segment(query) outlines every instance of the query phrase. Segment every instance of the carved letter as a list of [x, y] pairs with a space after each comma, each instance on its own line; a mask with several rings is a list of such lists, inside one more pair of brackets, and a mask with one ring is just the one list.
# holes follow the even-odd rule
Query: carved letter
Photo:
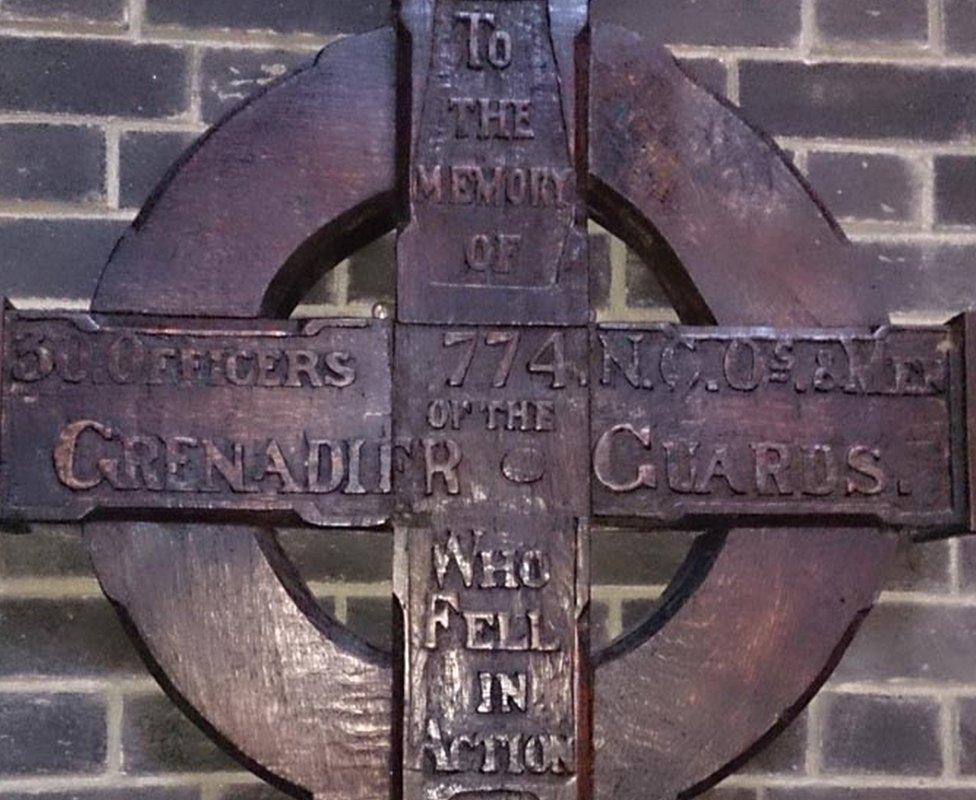
[[[456, 472], [462, 460], [462, 452], [459, 444], [453, 440], [447, 439], [423, 439], [426, 470], [426, 483], [425, 492], [429, 496], [434, 494], [435, 477], [442, 476], [448, 495], [460, 495], [460, 483]], [[438, 459], [438, 450], [446, 450], [446, 458]]]
[[628, 493], [643, 487], [657, 489], [656, 472], [654, 465], [645, 463], [638, 466], [636, 477], [630, 481], [624, 482], [615, 481], [611, 475], [613, 437], [618, 434], [627, 433], [637, 439], [644, 449], [650, 451], [652, 447], [652, 436], [650, 427], [639, 429], [628, 423], [615, 426], [601, 436], [594, 450], [594, 472], [598, 480], [606, 487], [616, 493]]
[[97, 422], [89, 420], [81, 420], [69, 424], [61, 431], [58, 442], [53, 454], [56, 469], [60, 482], [71, 489], [76, 491], [93, 489], [99, 485], [104, 478], [100, 475], [90, 478], [81, 478], [76, 474], [74, 461], [78, 440], [82, 433], [87, 430], [92, 430], [108, 442], [114, 438], [114, 432], [109, 428]]

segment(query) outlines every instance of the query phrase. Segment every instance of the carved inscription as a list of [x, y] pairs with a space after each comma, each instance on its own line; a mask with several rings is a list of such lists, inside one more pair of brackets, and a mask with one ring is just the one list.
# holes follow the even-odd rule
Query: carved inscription
[[951, 422], [960, 400], [959, 350], [947, 329], [816, 332], [718, 331], [664, 327], [655, 329], [605, 328], [595, 330], [593, 344], [593, 483], [595, 513], [639, 515], [673, 523], [685, 517], [812, 513], [873, 516], [893, 524], [952, 525], [962, 512], [958, 462], [961, 444]]
[[477, 789], [523, 789], [538, 798], [575, 796], [580, 721], [576, 706], [579, 692], [576, 578], [576, 532], [572, 519], [556, 515], [502, 518], [486, 516], [492, 525], [451, 524], [436, 519], [432, 528], [397, 531], [407, 573], [397, 581], [405, 589], [409, 623], [405, 673], [410, 676], [405, 729], [405, 796], [434, 798]]
[[[379, 323], [262, 323], [258, 329], [233, 322], [208, 321], [193, 328], [164, 321], [133, 322], [130, 318], [9, 314], [6, 320], [3, 367], [4, 513], [55, 519], [76, 519], [95, 511], [167, 508], [278, 511], [296, 513], [311, 523], [385, 519], [392, 501], [394, 445], [390, 428], [389, 328]], [[16, 462], [18, 479], [14, 480], [7, 465]]]
[[588, 381], [585, 328], [446, 328], [427, 326], [397, 326], [397, 442], [419, 443], [397, 451], [397, 464], [404, 472], [398, 478], [411, 512], [445, 511], [450, 508], [469, 509], [472, 502], [490, 502], [494, 508], [517, 512], [544, 512], [552, 509], [573, 510], [583, 516], [587, 505], [585, 443], [573, 438], [576, 432], [586, 430]]
[[400, 318], [412, 322], [433, 321], [520, 323], [532, 317], [543, 323], [584, 322], [587, 309], [586, 243], [570, 143], [560, 92], [560, 80], [572, 81], [574, 76], [558, 74], [545, 0], [471, 2], [467, 0], [440, 0], [434, 5], [432, 54], [420, 48], [413, 67], [427, 76], [414, 136], [410, 175], [410, 195], [413, 223], [399, 236]]

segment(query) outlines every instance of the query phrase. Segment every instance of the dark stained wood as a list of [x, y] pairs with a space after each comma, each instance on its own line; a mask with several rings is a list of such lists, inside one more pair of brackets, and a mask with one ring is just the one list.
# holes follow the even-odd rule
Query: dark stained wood
[[[171, 174], [108, 263], [92, 306], [100, 311], [251, 317], [285, 315], [318, 274], [393, 224], [395, 193], [394, 33], [389, 29], [342, 41], [322, 52], [316, 67], [277, 86], [224, 121]], [[159, 677], [195, 719], [260, 774], [317, 797], [385, 798], [391, 792], [393, 673], [386, 660], [318, 613], [284, 559], [254, 529], [117, 522], [87, 527], [95, 568], [147, 658], [156, 663]]]
[[[773, 144], [719, 100], [691, 82], [664, 48], [646, 42], [638, 35], [616, 26], [593, 26], [590, 86], [590, 207], [603, 224], [647, 257], [660, 256], [662, 238], [675, 257], [669, 263], [655, 257], [653, 262], [669, 269], [658, 272], [683, 320], [696, 323], [814, 327], [883, 324], [888, 320], [878, 293], [856, 269], [842, 233]], [[719, 314], [717, 297], [736, 296], [734, 315]]]
[[587, 607], [588, 587], [580, 581], [577, 559], [586, 549], [585, 530], [568, 514], [489, 514], [482, 510], [467, 519], [457, 512], [447, 517], [438, 514], [397, 529], [397, 587], [405, 612], [404, 672], [403, 797], [425, 798], [481, 795], [503, 785], [505, 791], [542, 799], [588, 797], [584, 764], [589, 758], [587, 697], [578, 684], [586, 674], [585, 637], [580, 623]]
[[[802, 708], [833, 668], [881, 586], [895, 537], [869, 528], [806, 528], [792, 512], [783, 526], [704, 535], [656, 618], [587, 663], [590, 404], [597, 406], [600, 426], [641, 425], [641, 413], [669, 414], [665, 400], [648, 403], [600, 387], [602, 367], [589, 374], [584, 220], [586, 208], [645, 255], [664, 256], [664, 280], [685, 322], [745, 326], [868, 326], [884, 322], [870, 290], [857, 282], [849, 249], [832, 222], [776, 152], [729, 109], [689, 81], [668, 56], [617, 28], [588, 30], [583, 0], [405, 0], [399, 44], [390, 29], [347, 40], [325, 51], [314, 68], [286, 80], [227, 119], [184, 159], [153, 198], [106, 268], [95, 302], [95, 311], [194, 318], [167, 322], [182, 340], [205, 317], [284, 317], [314, 280], [357, 245], [400, 222], [400, 322], [396, 326], [393, 430], [385, 430], [395, 481], [396, 591], [403, 651], [393, 664], [323, 616], [265, 528], [116, 520], [85, 526], [96, 571], [164, 685], [191, 715], [250, 767], [298, 794], [356, 799], [393, 796], [407, 800], [529, 800], [692, 796], [726, 773]], [[430, 203], [438, 191], [465, 199], [465, 181], [508, 176], [514, 168], [535, 181], [536, 208]], [[145, 392], [143, 410], [122, 389], [99, 409], [152, 421], [196, 403], [203, 418], [231, 402], [204, 403], [191, 380], [182, 393]], [[300, 419], [341, 415], [327, 423], [384, 424], [390, 375], [376, 373], [342, 412], [308, 403]], [[933, 436], [950, 444], [957, 465], [972, 422], [939, 408]], [[705, 426], [723, 422], [720, 411], [685, 394], [680, 411]], [[516, 258], [493, 271], [486, 245], [523, 236]], [[874, 418], [873, 397], [853, 394], [825, 410]], [[278, 406], [234, 405], [255, 427], [280, 424]], [[614, 505], [596, 491], [596, 510], [633, 516], [647, 511], [641, 503]], [[742, 334], [714, 330], [695, 339], [699, 355]], [[323, 501], [314, 520], [335, 522], [351, 509]], [[767, 401], [773, 427], [800, 412]], [[409, 190], [426, 159], [426, 204]], [[241, 322], [248, 336], [295, 327]], [[913, 333], [912, 348], [928, 347], [945, 333]], [[766, 332], [808, 343], [811, 334]], [[58, 386], [57, 403], [77, 402]], [[836, 347], [837, 332], [815, 334]], [[757, 413], [741, 401], [736, 414]]]
[[[763, 738], [781, 729], [810, 699], [836, 663], [881, 586], [896, 545], [892, 536], [860, 531], [793, 530], [730, 533], [721, 551], [685, 568], [685, 586], [675, 586], [667, 614], [644, 629], [617, 660], [601, 663], [595, 676], [595, 781], [597, 798], [670, 800], [682, 792], [696, 793], [734, 768]], [[591, 208], [626, 240], [647, 253], [660, 231], [680, 258], [683, 272], [669, 276], [673, 297], [686, 323], [777, 326], [868, 325], [885, 321], [867, 288], [858, 284], [851, 254], [827, 216], [773, 150], [728, 108], [684, 76], [665, 52], [620, 29], [594, 26], [592, 40], [590, 128]]]
[[7, 315], [3, 385], [2, 513], [6, 518], [67, 521], [114, 513], [145, 519], [166, 510], [248, 514], [320, 525], [374, 526], [389, 521], [392, 508], [391, 385], [392, 340], [389, 323], [361, 320], [271, 322], [169, 319], [11, 312]]
[[93, 304], [95, 311], [204, 316], [285, 316], [323, 272], [395, 224], [395, 51], [393, 30], [385, 29], [339, 41], [322, 52], [315, 65], [284, 80], [237, 110], [191, 149], [158, 189], [114, 253], [100, 281]]
[[622, 326], [597, 327], [591, 350], [592, 367], [593, 513], [598, 516], [638, 517], [658, 525], [743, 525], [751, 518], [777, 518], [789, 524], [847, 522], [965, 533], [971, 530], [965, 484], [967, 468], [965, 429], [953, 423], [964, 414], [963, 340], [949, 328], [790, 330]]
[[401, 16], [416, 45], [412, 53], [413, 119], [408, 177], [411, 219], [398, 238], [398, 317], [407, 322], [520, 324], [537, 323], [586, 323], [589, 313], [585, 211], [577, 190], [578, 171], [573, 159], [574, 120], [564, 115], [564, 94], [574, 98], [573, 47], [586, 11], [586, 2], [573, 2], [576, 13], [563, 13], [556, 28], [551, 27], [547, 0], [512, 2], [488, 0], [475, 5], [447, 1], [409, 0]]
[[279, 550], [271, 533], [250, 528], [143, 524], [91, 524], [85, 529], [93, 562], [104, 590], [138, 632], [143, 649], [170, 692], [252, 765], [259, 765], [265, 774], [312, 793], [315, 797], [373, 800], [387, 796], [389, 783], [392, 674], [388, 656], [373, 651], [320, 612]]

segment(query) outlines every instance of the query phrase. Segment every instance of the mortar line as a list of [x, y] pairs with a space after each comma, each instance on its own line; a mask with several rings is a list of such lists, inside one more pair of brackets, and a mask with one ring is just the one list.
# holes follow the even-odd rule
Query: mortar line
[[759, 788], [792, 790], [796, 789], [885, 790], [906, 789], [917, 790], [963, 790], [976, 791], [976, 777], [964, 777], [949, 779], [920, 775], [901, 776], [884, 774], [875, 775], [852, 773], [853, 774], [833, 773], [826, 775], [809, 777], [769, 774], [735, 774], [725, 780], [723, 787], [758, 790]]
[[102, 598], [102, 592], [96, 579], [83, 577], [73, 578], [4, 578], [0, 583], [0, 598], [9, 599], [81, 599]]
[[[976, 607], [976, 595], [959, 591], [951, 588], [952, 594], [933, 592], [889, 591], [882, 592], [879, 599], [879, 604], [894, 605], [945, 606], [945, 607], [970, 608]], [[953, 569], [950, 544], [950, 588], [954, 585], [951, 581], [955, 580], [952, 574]]]
[[878, 227], [869, 223], [852, 223], [845, 227], [845, 231], [852, 240], [860, 242], [875, 242], [891, 244], [918, 244], [960, 246], [976, 246], [976, 229], [941, 228], [935, 231], [915, 230], [903, 230]]
[[610, 237], [610, 283], [608, 295], [608, 308], [612, 311], [628, 309], [627, 298], [626, 271], [627, 267], [627, 249], [625, 244], [615, 237]]
[[74, 678], [58, 676], [39, 676], [31, 675], [0, 678], [0, 693], [7, 694], [100, 694], [115, 689], [121, 692], [136, 693], [150, 693], [154, 690], [159, 691], [158, 684], [150, 677], [108, 675], [103, 678]]
[[188, 88], [189, 118], [203, 127], [202, 70], [203, 51], [201, 47], [195, 45], [190, 51], [188, 62]]
[[79, 204], [75, 206], [46, 203], [25, 203], [21, 209], [16, 203], [6, 203], [0, 202], [0, 219], [22, 220], [84, 220], [131, 221], [133, 217], [128, 212], [110, 208], [107, 204], [98, 206], [88, 206]]
[[882, 697], [937, 699], [960, 697], [968, 698], [976, 695], [976, 683], [930, 680], [911, 678], [894, 678], [890, 679], [839, 681], [835, 683], [829, 683], [821, 692], [826, 695], [868, 695]]
[[775, 137], [781, 147], [788, 149], [804, 147], [821, 151], [849, 154], [916, 156], [934, 154], [976, 155], [976, 139], [971, 138], [963, 141], [921, 141], [898, 138], [867, 138], [827, 137], [821, 138], [784, 135]]
[[809, 59], [819, 38], [817, 29], [815, 0], [801, 0], [801, 27], [797, 50], [797, 53], [805, 59]]
[[939, 722], [941, 748], [943, 764], [943, 777], [950, 779], [958, 777], [960, 773], [960, 752], [958, 732], [959, 728], [959, 716], [958, 699], [954, 697], [945, 697], [940, 705]]
[[726, 69], [726, 94], [729, 101], [738, 106], [740, 101], [740, 69], [739, 67], [740, 61], [736, 58], [723, 59]]
[[619, 637], [623, 632], [622, 610], [623, 606], [622, 600], [618, 598], [612, 598], [614, 599], [604, 600], [607, 606], [607, 617], [606, 626], [608, 639], [612, 641]]
[[222, 771], [207, 773], [160, 773], [148, 776], [102, 774], [93, 776], [73, 774], [54, 776], [0, 779], [0, 792], [22, 792], [27, 793], [77, 791], [81, 789], [127, 789], [158, 788], [235, 785], [251, 785], [260, 783], [259, 779], [247, 772]]
[[946, 52], [944, 12], [943, 7], [943, 0], [928, 0], [927, 5], [928, 39], [928, 46], [933, 54], [944, 56]]
[[134, 40], [140, 40], [143, 34], [143, 29], [145, 18], [146, 4], [146, 0], [129, 0], [128, 6], [129, 20], [129, 36]]
[[222, 793], [220, 786], [213, 784], [203, 784], [200, 788], [199, 800], [220, 800]]
[[203, 125], [187, 122], [184, 114], [173, 117], [146, 118], [67, 113], [56, 113], [32, 111], [18, 111], [0, 110], [0, 124], [8, 125], [25, 124], [40, 124], [44, 125], [104, 127], [115, 125], [128, 131], [151, 132], [175, 132], [202, 133], [206, 129]]
[[121, 775], [124, 767], [123, 737], [122, 730], [123, 725], [124, 703], [122, 692], [115, 686], [111, 686], [106, 692], [105, 696], [106, 702], [106, 771], [112, 775]]
[[120, 148], [121, 130], [115, 125], [105, 127], [105, 193], [106, 203], [109, 209], [118, 210], [120, 205], [120, 194], [121, 190], [120, 183]]
[[343, 594], [332, 594], [333, 602], [335, 620], [343, 624], [348, 624], [349, 619], [348, 608], [348, 597]]
[[816, 697], [807, 708], [807, 744], [805, 754], [804, 768], [807, 775], [815, 776], [820, 774], [822, 770], [822, 740], [823, 732], [822, 709], [822, 701]]
[[917, 156], [917, 162], [920, 166], [921, 188], [921, 223], [926, 230], [933, 231], [936, 227], [936, 201], [935, 178], [935, 158], [933, 153]]
[[337, 34], [277, 34], [272, 31], [253, 31], [237, 29], [192, 29], [173, 26], [152, 26], [147, 32], [144, 21], [140, 35], [135, 39], [130, 29], [116, 28], [75, 27], [68, 25], [53, 27], [37, 22], [23, 22], [7, 21], [0, 25], [0, 35], [8, 38], [63, 39], [121, 42], [179, 47], [198, 45], [223, 49], [248, 50], [261, 50], [282, 49], [311, 55], [326, 46], [345, 37]]
[[949, 564], [950, 590], [952, 594], [961, 596], [963, 594], [962, 585], [962, 543], [957, 539], [951, 539], [949, 545]]

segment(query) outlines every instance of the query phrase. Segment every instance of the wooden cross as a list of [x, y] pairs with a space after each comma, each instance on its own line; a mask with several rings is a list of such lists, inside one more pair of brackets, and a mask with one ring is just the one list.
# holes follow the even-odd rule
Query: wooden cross
[[[887, 328], [867, 289], [856, 286], [846, 245], [776, 152], [725, 107], [687, 79], [670, 59], [621, 29], [589, 26], [585, 0], [403, 0], [399, 27], [345, 40], [229, 118], [185, 156], [112, 255], [90, 314], [8, 311], [3, 316], [0, 498], [7, 521], [83, 521], [96, 570], [170, 693], [251, 769], [295, 792], [346, 800], [527, 800], [688, 796], [718, 780], [794, 715], [826, 677], [875, 594], [899, 529], [929, 538], [972, 530], [973, 321], [967, 314], [945, 327]], [[392, 527], [395, 540], [395, 655], [375, 652], [321, 613], [275, 542], [271, 525], [296, 522], [319, 527]], [[591, 522], [714, 530], [701, 540], [655, 620], [591, 659], [588, 637], [589, 527]], [[687, 326], [597, 324], [592, 309], [586, 221], [593, 216], [644, 254], [664, 254], [662, 279]], [[322, 271], [393, 225], [399, 225], [397, 318], [379, 306], [372, 320], [287, 320], [289, 311]]]

